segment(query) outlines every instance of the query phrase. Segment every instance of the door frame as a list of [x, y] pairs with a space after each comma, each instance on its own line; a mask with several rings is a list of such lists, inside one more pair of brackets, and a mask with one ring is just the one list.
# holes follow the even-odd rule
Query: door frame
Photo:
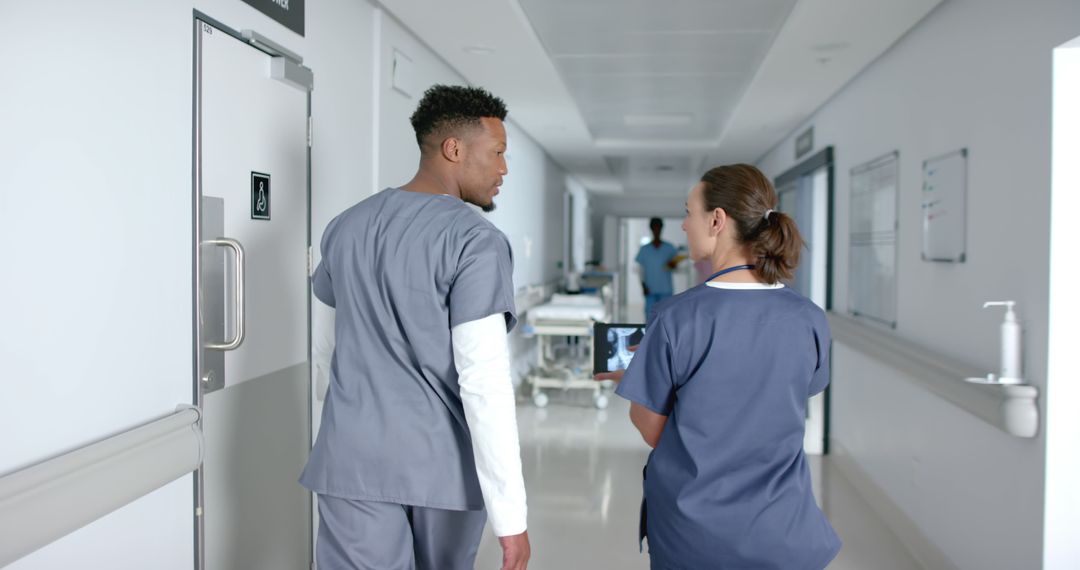
[[[283, 48], [278, 52], [270, 42], [256, 42], [244, 37], [243, 33], [198, 10], [193, 8], [192, 113], [192, 279], [191, 285], [192, 313], [192, 402], [200, 412], [198, 426], [202, 429], [202, 411], [204, 407], [204, 394], [201, 388], [202, 356], [201, 303], [200, 297], [202, 262], [202, 221], [201, 210], [203, 194], [201, 154], [202, 146], [202, 60], [201, 25], [208, 25], [271, 57], [285, 57], [299, 64], [296, 55]], [[193, 478], [193, 502], [194, 570], [205, 570], [205, 521], [203, 514], [205, 479], [201, 462]], [[306, 96], [307, 130], [305, 189], [307, 209], [305, 238], [308, 261], [308, 278], [311, 273], [312, 148], [312, 89], [308, 88]], [[306, 425], [312, 426], [311, 361], [311, 288], [309, 279], [306, 295], [307, 311], [307, 341], [308, 379], [309, 383]], [[310, 543], [309, 559], [314, 561], [314, 535]], [[309, 518], [314, 521], [314, 510], [309, 500]]]
[[[825, 309], [827, 313], [834, 310], [833, 300], [835, 225], [835, 166], [834, 147], [828, 146], [775, 178], [773, 182], [775, 189], [796, 181], [800, 178], [811, 174], [822, 168], [826, 168], [827, 176], [826, 237], [826, 258]], [[831, 404], [831, 392], [832, 386], [831, 381], [824, 391], [823, 400], [824, 415], [823, 422], [823, 440], [822, 456], [830, 454]], [[832, 360], [832, 350], [830, 346], [830, 364]]]

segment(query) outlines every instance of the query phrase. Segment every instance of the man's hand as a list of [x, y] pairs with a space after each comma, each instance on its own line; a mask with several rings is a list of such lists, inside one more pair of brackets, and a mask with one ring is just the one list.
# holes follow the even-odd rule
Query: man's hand
[[526, 570], [531, 553], [530, 545], [527, 531], [517, 535], [501, 537], [498, 539], [503, 552], [503, 562], [501, 570]]

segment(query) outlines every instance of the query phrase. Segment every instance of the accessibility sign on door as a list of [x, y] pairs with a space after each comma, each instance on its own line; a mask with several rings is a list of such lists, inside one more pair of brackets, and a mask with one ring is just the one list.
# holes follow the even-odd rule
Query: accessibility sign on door
[[261, 220], [270, 220], [270, 175], [253, 171], [251, 174], [251, 218]]

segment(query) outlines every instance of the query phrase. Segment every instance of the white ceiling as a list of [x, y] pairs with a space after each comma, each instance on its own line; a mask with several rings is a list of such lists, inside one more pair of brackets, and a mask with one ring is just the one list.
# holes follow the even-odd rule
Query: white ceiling
[[730, 116], [796, 0], [668, 0], [660, 3], [653, 0], [521, 0], [521, 5], [579, 109], [593, 138], [606, 141], [665, 140], [714, 140]]
[[546, 149], [551, 156], [594, 193], [624, 192], [635, 195], [683, 194], [709, 165], [758, 160], [943, 0], [580, 0], [381, 0], [382, 5], [472, 83], [487, 88], [507, 101], [512, 119]]

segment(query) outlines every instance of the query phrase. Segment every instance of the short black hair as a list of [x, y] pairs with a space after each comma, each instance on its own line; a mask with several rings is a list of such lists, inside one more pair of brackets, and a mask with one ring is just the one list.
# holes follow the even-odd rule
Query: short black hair
[[437, 84], [426, 90], [410, 120], [415, 132], [418, 143], [423, 150], [425, 140], [432, 134], [457, 129], [464, 126], [479, 126], [481, 118], [496, 118], [503, 121], [508, 113], [504, 101], [481, 88], [473, 87], [441, 85]]
[[662, 219], [658, 217], [654, 217], [650, 219], [649, 224], [650, 229], [658, 225], [662, 228], [664, 224]]

